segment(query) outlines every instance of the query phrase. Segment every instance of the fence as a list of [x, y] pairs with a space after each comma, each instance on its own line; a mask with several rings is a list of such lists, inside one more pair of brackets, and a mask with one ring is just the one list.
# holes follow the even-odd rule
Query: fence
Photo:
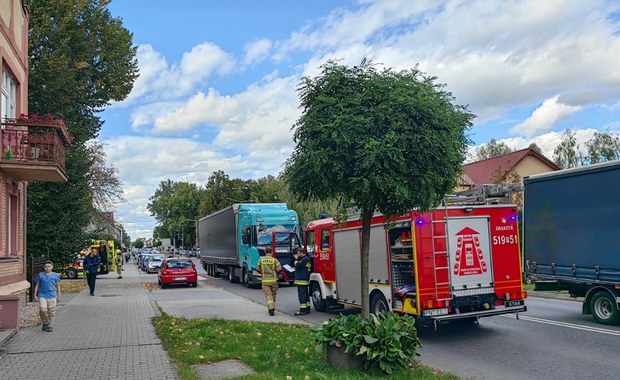
[[45, 256], [41, 256], [35, 257], [34, 256], [30, 258], [30, 264], [27, 268], [27, 277], [31, 284], [29, 292], [29, 301], [32, 302], [34, 301], [34, 290], [35, 280], [37, 275], [44, 270], [44, 263], [49, 259]]

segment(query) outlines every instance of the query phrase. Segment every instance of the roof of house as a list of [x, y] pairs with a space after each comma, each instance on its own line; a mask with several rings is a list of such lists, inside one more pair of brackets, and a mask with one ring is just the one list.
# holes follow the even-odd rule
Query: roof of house
[[[473, 188], [476, 188], [483, 184], [490, 184], [505, 180], [507, 175], [525, 158], [529, 156], [533, 156], [549, 166], [552, 170], [557, 170], [561, 169], [557, 164], [550, 160], [540, 153], [530, 147], [507, 154], [467, 164], [463, 166], [464, 174], [475, 183]], [[460, 179], [463, 180], [463, 175]]]

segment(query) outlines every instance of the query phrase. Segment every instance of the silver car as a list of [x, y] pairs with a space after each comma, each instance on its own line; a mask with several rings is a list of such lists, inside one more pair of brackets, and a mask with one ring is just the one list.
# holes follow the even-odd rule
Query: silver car
[[161, 267], [162, 263], [166, 256], [162, 256], [158, 255], [156, 256], [151, 256], [148, 260], [148, 261], [146, 265], [146, 272], [149, 273], [157, 273]]

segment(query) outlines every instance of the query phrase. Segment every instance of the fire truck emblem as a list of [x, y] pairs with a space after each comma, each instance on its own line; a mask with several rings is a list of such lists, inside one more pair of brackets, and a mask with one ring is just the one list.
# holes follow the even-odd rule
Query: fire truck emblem
[[480, 241], [478, 237], [480, 233], [468, 227], [467, 227], [456, 233], [457, 241], [454, 269], [454, 274], [458, 276], [476, 275], [479, 274], [486, 273], [488, 268], [484, 258], [483, 252], [480, 246]]

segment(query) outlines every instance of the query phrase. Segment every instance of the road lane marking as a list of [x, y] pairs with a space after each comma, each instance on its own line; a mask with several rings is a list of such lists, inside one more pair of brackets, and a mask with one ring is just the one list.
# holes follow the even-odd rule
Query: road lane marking
[[[529, 316], [519, 315], [519, 320], [524, 320], [539, 323], [558, 326], [563, 327], [586, 331], [595, 332], [615, 336], [620, 336], [620, 331], [611, 330], [603, 328], [586, 326], [570, 323], [550, 320], [534, 317]], [[515, 319], [516, 319], [516, 316], [512, 315], [502, 315], [500, 316]]]

